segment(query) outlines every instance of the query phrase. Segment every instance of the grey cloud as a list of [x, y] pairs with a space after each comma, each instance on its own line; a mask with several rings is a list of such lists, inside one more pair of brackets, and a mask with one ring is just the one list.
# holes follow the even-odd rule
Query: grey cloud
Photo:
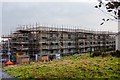
[[[54, 24], [63, 25], [61, 24], [70, 25], [80, 25], [85, 26], [89, 28], [94, 28], [98, 26], [101, 21], [102, 18], [105, 17], [101, 12], [94, 8], [95, 3], [74, 3], [76, 2], [68, 3], [50, 2], [43, 2], [39, 3], [33, 2], [34, 3], [26, 2], [24, 3], [3, 3], [3, 11], [2, 9], [3, 17], [2, 21], [3, 23], [3, 32], [4, 34], [8, 34], [12, 29], [15, 30], [16, 26], [20, 24], [32, 24], [38, 22], [44, 24]], [[118, 26], [114, 23], [110, 24], [113, 25]], [[106, 26], [107, 28], [111, 26], [107, 26]], [[118, 29], [113, 29], [115, 31]], [[106, 24], [108, 24], [107, 22]], [[102, 28], [104, 28], [103, 26]]]

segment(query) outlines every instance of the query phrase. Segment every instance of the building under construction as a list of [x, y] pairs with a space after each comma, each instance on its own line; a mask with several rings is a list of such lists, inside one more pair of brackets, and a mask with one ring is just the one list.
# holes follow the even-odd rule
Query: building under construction
[[111, 48], [115, 48], [115, 33], [110, 32], [106, 31], [95, 31], [79, 29], [60, 28], [50, 27], [38, 26], [34, 27], [23, 26], [25, 27], [20, 27], [14, 32], [7, 36], [4, 35], [3, 38], [8, 38], [8, 41], [3, 43], [3, 48], [5, 48], [5, 44], [4, 43], [8, 43], [9, 41], [9, 49], [11, 53], [24, 52], [25, 52], [30, 55], [38, 54], [42, 53], [55, 54], [53, 53], [68, 54], [80, 53], [87, 52], [89, 48], [91, 50], [89, 51], [103, 50], [101, 49]]

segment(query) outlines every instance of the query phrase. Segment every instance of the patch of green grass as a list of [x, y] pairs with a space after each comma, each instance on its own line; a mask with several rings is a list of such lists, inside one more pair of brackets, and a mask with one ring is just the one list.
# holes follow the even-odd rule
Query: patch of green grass
[[120, 64], [119, 62], [120, 58], [112, 57], [111, 56], [105, 57], [94, 57], [94, 58], [89, 56], [89, 54], [85, 54], [83, 55], [75, 56], [71, 56], [63, 57], [62, 59], [58, 60], [54, 60], [50, 62], [41, 63], [43, 62], [41, 62], [33, 63], [25, 65], [19, 65], [12, 67], [4, 67], [4, 70], [10, 74], [17, 78], [30, 78], [28, 79], [37, 78], [42, 78], [46, 79], [53, 78], [68, 78], [66, 79], [72, 78], [76, 78], [74, 79], [81, 78], [120, 78], [120, 68], [117, 66], [120, 66]]

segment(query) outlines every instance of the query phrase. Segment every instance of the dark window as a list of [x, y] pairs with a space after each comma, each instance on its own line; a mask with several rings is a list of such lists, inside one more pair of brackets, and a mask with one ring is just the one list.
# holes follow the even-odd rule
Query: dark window
[[78, 44], [82, 45], [85, 43], [81, 42]]
[[28, 38], [25, 39], [28, 40]]
[[58, 43], [55, 44], [58, 45]]
[[92, 42], [89, 43], [92, 44]]
[[50, 37], [53, 37], [53, 34], [50, 34]]
[[63, 49], [61, 49], [61, 52], [63, 52]]
[[53, 43], [50, 44], [53, 45]]
[[42, 45], [47, 45], [47, 43], [42, 43]]
[[51, 50], [51, 54], [52, 53], [55, 51]]
[[89, 38], [92, 39], [92, 37]]
[[71, 50], [72, 49], [68, 49], [69, 53]]
[[23, 34], [23, 36], [27, 36], [27, 34]]
[[61, 46], [63, 46], [63, 42], [61, 42]]
[[109, 42], [106, 43], [109, 44]]
[[48, 39], [46, 37], [42, 37], [42, 39]]
[[63, 34], [61, 34], [61, 39], [63, 39]]
[[100, 39], [100, 36], [98, 36], [98, 39]]
[[71, 44], [69, 41], [68, 45], [70, 46]]
[[100, 42], [97, 43], [100, 44]]
[[71, 35], [69, 33], [68, 35], [68, 39], [71, 39]]
[[61, 36], [61, 39], [63, 39], [63, 36]]

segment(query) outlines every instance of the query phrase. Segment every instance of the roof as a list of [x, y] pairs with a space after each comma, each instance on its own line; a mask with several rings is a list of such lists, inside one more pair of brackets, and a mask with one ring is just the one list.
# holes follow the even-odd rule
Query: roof
[[9, 61], [4, 64], [8, 65], [10, 65], [14, 64], [10, 61]]
[[19, 56], [22, 58], [28, 58], [30, 56], [28, 55], [24, 55], [26, 54]]
[[48, 56], [50, 54], [46, 53], [40, 53], [37, 55], [42, 56]]

